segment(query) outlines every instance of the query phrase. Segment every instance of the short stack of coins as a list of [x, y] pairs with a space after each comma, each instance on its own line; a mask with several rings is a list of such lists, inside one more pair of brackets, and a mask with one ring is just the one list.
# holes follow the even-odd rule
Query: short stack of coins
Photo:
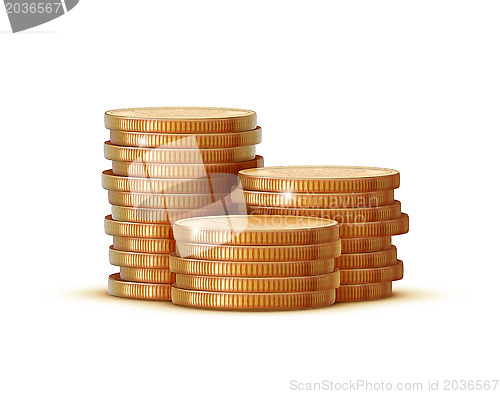
[[389, 297], [392, 293], [392, 282], [403, 278], [403, 262], [397, 258], [396, 247], [392, 245], [392, 236], [408, 232], [409, 222], [408, 216], [401, 212], [401, 203], [394, 199], [394, 190], [399, 187], [400, 175], [398, 171], [383, 168], [327, 166], [291, 166], [287, 167], [268, 167], [244, 170], [240, 171], [239, 176], [244, 192], [234, 194], [233, 200], [246, 205], [248, 214], [291, 215], [312, 216], [333, 219], [339, 222], [340, 236], [342, 243], [342, 254], [335, 262], [340, 271], [340, 286], [337, 290], [337, 301], [359, 301]]
[[334, 220], [320, 218], [266, 215], [229, 215], [220, 216], [180, 219], [173, 224], [177, 251], [170, 256], [170, 270], [176, 274], [176, 282], [172, 290], [172, 302], [179, 305], [210, 309], [249, 310], [284, 310], [313, 308], [330, 305], [335, 302], [335, 290], [340, 284], [340, 273], [335, 268], [335, 260], [340, 254], [339, 225]]
[[112, 110], [105, 113], [105, 127], [110, 130], [110, 140], [105, 142], [104, 149], [105, 157], [112, 161], [112, 170], [104, 171], [102, 177], [103, 187], [107, 190], [112, 213], [105, 218], [105, 232], [113, 237], [113, 244], [108, 251], [111, 265], [120, 267], [120, 272], [109, 276], [108, 290], [111, 295], [130, 298], [157, 300], [170, 300], [172, 285], [175, 281], [175, 274], [170, 270], [169, 254], [176, 249], [171, 223], [180, 218], [213, 215], [226, 215], [234, 210], [229, 194], [236, 183], [238, 170], [262, 166], [263, 158], [255, 155], [255, 146], [261, 142], [262, 134], [256, 123], [255, 111], [221, 108], [187, 107], [159, 107]]

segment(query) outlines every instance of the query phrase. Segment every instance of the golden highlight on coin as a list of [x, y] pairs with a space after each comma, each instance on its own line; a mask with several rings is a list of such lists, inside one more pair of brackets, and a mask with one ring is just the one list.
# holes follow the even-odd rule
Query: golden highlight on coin
[[360, 284], [381, 282], [379, 283], [396, 281], [403, 278], [404, 271], [403, 262], [397, 259], [397, 263], [393, 265], [383, 267], [356, 269], [344, 269], [340, 270], [340, 284]]
[[312, 308], [330, 305], [335, 302], [335, 289], [310, 292], [278, 293], [240, 293], [218, 292], [212, 292], [184, 289], [174, 286], [172, 290], [172, 301], [174, 304], [199, 308], [234, 310], [286, 310]]
[[272, 192], [327, 193], [356, 193], [377, 191], [394, 189], [399, 187], [400, 177], [399, 172], [391, 169], [368, 167], [336, 166], [284, 166], [282, 167], [269, 167], [244, 170], [239, 173], [243, 189], [250, 190]]
[[198, 148], [202, 149], [211, 148], [230, 148], [232, 147], [256, 145], [262, 142], [262, 131], [260, 126], [252, 130], [229, 133], [193, 134], [152, 133], [119, 131], [115, 130], [110, 130], [110, 140], [112, 144], [123, 146], [132, 146], [146, 148], [154, 148], [158, 147], [171, 148]]
[[172, 224], [177, 220], [187, 218], [205, 216], [225, 215], [228, 212], [225, 212], [222, 206], [212, 209], [206, 209], [202, 208], [182, 210], [183, 209], [165, 209], [143, 208], [128, 207], [111, 205], [112, 217], [115, 220], [142, 223], [155, 223]]
[[364, 253], [342, 253], [342, 255], [335, 260], [335, 265], [341, 269], [354, 269], [375, 268], [393, 265], [397, 263], [397, 250], [395, 246], [392, 246], [386, 250]]
[[248, 213], [252, 215], [283, 215], [306, 216], [311, 216], [335, 220], [339, 223], [359, 223], [379, 221], [395, 219], [401, 217], [401, 204], [398, 200], [391, 204], [377, 207], [361, 208], [338, 208], [333, 209], [327, 208], [289, 208], [267, 207], [247, 206]]
[[188, 133], [201, 133], [236, 132], [256, 129], [256, 114], [254, 111], [239, 109], [204, 107], [146, 107], [144, 108], [135, 108], [111, 110], [105, 113], [105, 127], [111, 130], [136, 131], [143, 132]]
[[340, 285], [336, 290], [336, 302], [358, 301], [362, 301], [378, 299], [384, 298], [388, 297], [392, 295], [392, 282], [386, 282], [382, 283], [373, 283], [350, 285]]
[[235, 193], [233, 202], [244, 204], [251, 206], [266, 207], [289, 208], [323, 208], [334, 209], [357, 208], [367, 208], [378, 207], [384, 205], [388, 205], [394, 202], [394, 190], [388, 190], [360, 193], [318, 193], [270, 192], [245, 190], [240, 193]]
[[139, 208], [146, 208], [167, 209], [171, 208], [176, 209], [198, 209], [203, 207], [207, 207], [216, 202], [223, 199], [227, 196], [223, 194], [158, 194], [144, 193], [126, 192], [108, 191], [108, 200], [111, 205], [125, 206]]
[[246, 277], [264, 277], [301, 276], [320, 275], [329, 273], [333, 271], [335, 266], [335, 259], [333, 258], [302, 261], [228, 261], [206, 260], [179, 257], [175, 252], [170, 255], [170, 268], [172, 272], [188, 275], [217, 276]]
[[107, 141], [104, 145], [104, 154], [106, 159], [117, 161], [147, 163], [168, 163], [177, 164], [196, 163], [200, 164], [209, 163], [230, 163], [247, 161], [254, 159], [256, 150], [255, 145], [238, 147], [214, 149], [216, 148], [204, 149], [193, 148], [175, 149], [129, 147], [114, 145]]
[[399, 219], [395, 219], [375, 222], [357, 223], [345, 223], [339, 224], [340, 234], [340, 238], [358, 238], [371, 237], [392, 236], [407, 233], [409, 229], [409, 219], [408, 214], [402, 213]]
[[174, 239], [161, 239], [141, 238], [137, 238], [114, 236], [113, 239], [113, 245], [116, 250], [123, 251], [146, 253], [159, 254], [168, 254], [175, 251], [175, 246], [176, 244]]
[[186, 179], [179, 178], [175, 179], [147, 178], [132, 177], [122, 176], [114, 174], [112, 170], [107, 170], [102, 173], [102, 185], [104, 189], [112, 191], [161, 194], [209, 194], [213, 193], [218, 194], [225, 194], [230, 193], [233, 186], [237, 185], [237, 176], [233, 174], [215, 174], [211, 176], [206, 175], [200, 178]]
[[109, 235], [121, 237], [144, 238], [173, 238], [173, 231], [171, 225], [127, 222], [122, 222], [112, 219], [111, 215], [105, 216], [105, 232]]
[[340, 256], [340, 240], [332, 242], [308, 245], [282, 245], [272, 246], [268, 245], [262, 246], [257, 245], [253, 246], [218, 245], [200, 244], [184, 242], [176, 242], [176, 253], [183, 257], [202, 259], [228, 261], [282, 261], [289, 260], [293, 261], [323, 259], [334, 258]]
[[127, 267], [120, 267], [120, 276], [122, 280], [139, 282], [144, 283], [152, 283], [173, 284], [176, 279], [176, 275], [167, 269], [151, 269]]
[[155, 269], [169, 269], [169, 254], [159, 254], [147, 253], [124, 251], [115, 249], [114, 246], [110, 246], [109, 251], [109, 261], [111, 265], [125, 267]]
[[333, 220], [310, 217], [264, 215], [228, 215], [181, 219], [175, 223], [173, 231], [178, 242], [186, 242], [207, 244], [254, 245], [293, 245], [331, 242], [339, 239], [337, 223]]
[[116, 273], [109, 276], [108, 283], [108, 294], [119, 297], [128, 298], [148, 300], [171, 300], [171, 296], [172, 284], [159, 284], [143, 283], [127, 281], [122, 280], [119, 273]]
[[262, 156], [256, 155], [255, 159], [234, 163], [217, 163], [195, 164], [175, 164], [141, 163], [117, 161], [112, 161], [112, 169], [115, 174], [125, 176], [150, 178], [196, 178], [205, 177], [209, 174], [217, 173], [232, 174], [238, 174], [239, 170], [264, 166], [264, 161]]
[[206, 276], [177, 274], [176, 279], [176, 286], [183, 289], [201, 290], [206, 291], [246, 293], [258, 293], [262, 292], [269, 293], [294, 292], [327, 290], [337, 288], [340, 284], [340, 279], [339, 270], [327, 274], [312, 276], [288, 277], [228, 277]]
[[386, 250], [390, 248], [392, 243], [392, 236], [380, 236], [382, 237], [358, 238], [347, 238], [341, 239], [342, 249], [342, 254], [359, 253], [364, 253], [380, 251]]

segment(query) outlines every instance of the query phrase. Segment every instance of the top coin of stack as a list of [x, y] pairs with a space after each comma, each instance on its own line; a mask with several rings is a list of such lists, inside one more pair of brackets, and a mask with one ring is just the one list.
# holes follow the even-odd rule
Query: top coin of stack
[[334, 259], [340, 255], [340, 243], [337, 224], [334, 220], [307, 217], [260, 215], [256, 216], [238, 215], [182, 219], [175, 222], [174, 232], [177, 243], [177, 253], [170, 255], [171, 270], [176, 273], [176, 283], [172, 290], [172, 301], [176, 304], [201, 308], [250, 310], [298, 309], [329, 305], [335, 302], [335, 289], [339, 286], [340, 278], [339, 272], [334, 270]]
[[341, 285], [337, 291], [337, 301], [349, 301], [382, 298], [392, 294], [392, 281], [401, 279], [403, 274], [403, 263], [397, 259], [395, 247], [391, 245], [391, 236], [406, 233], [408, 229], [408, 216], [401, 212], [401, 205], [399, 201], [394, 200], [394, 189], [399, 188], [400, 176], [398, 171], [383, 168], [327, 166], [291, 166], [248, 169], [240, 171], [239, 175], [244, 191], [234, 196], [235, 202], [246, 204], [249, 214], [295, 215], [312, 216], [333, 219], [339, 222], [340, 237], [342, 241], [342, 254], [336, 263], [341, 272]]
[[159, 299], [169, 299], [171, 284], [176, 277], [169, 271], [168, 254], [176, 248], [171, 225], [176, 219], [197, 216], [229, 214], [234, 209], [229, 197], [230, 190], [238, 183], [236, 175], [239, 170], [263, 166], [263, 158], [255, 155], [255, 146], [261, 142], [262, 133], [256, 122], [256, 112], [247, 110], [220, 108], [186, 107], [161, 107], [111, 110], [105, 113], [105, 127], [110, 130], [110, 140], [104, 144], [105, 157], [112, 161], [112, 170], [103, 171], [102, 181], [112, 205], [112, 215], [107, 217], [105, 223], [106, 233], [115, 237], [110, 250], [110, 263], [121, 267], [121, 276], [111, 275], [109, 282], [110, 294], [136, 298]]

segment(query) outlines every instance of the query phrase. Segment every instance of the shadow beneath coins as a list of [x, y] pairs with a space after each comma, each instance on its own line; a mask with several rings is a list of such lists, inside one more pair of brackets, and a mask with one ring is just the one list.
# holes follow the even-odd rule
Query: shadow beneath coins
[[397, 289], [393, 291], [392, 296], [387, 298], [389, 300], [396, 301], [403, 300], [407, 301], [408, 300], [426, 300], [444, 298], [448, 296], [446, 293], [440, 293], [433, 290], [419, 289], [421, 290], [413, 289]]
[[175, 307], [170, 301], [154, 300], [147, 300], [133, 299], [113, 296], [109, 294], [106, 287], [96, 287], [94, 288], [86, 288], [76, 289], [73, 291], [66, 292], [62, 295], [65, 297], [72, 298], [76, 298], [84, 300], [102, 301], [113, 302], [121, 302], [138, 305], [142, 303], [144, 306], [162, 308]]
[[278, 313], [283, 314], [292, 313], [296, 314], [305, 313], [334, 313], [336, 309], [341, 309], [371, 307], [389, 305], [400, 302], [404, 303], [435, 300], [447, 298], [449, 294], [438, 292], [434, 290], [424, 289], [396, 289], [390, 297], [372, 300], [351, 302], [339, 302], [328, 306], [308, 309], [284, 310], [231, 310], [209, 309], [189, 307], [176, 305], [169, 301], [157, 301], [132, 299], [112, 296], [108, 294], [106, 287], [95, 287], [93, 288], [83, 288], [64, 293], [64, 297], [92, 300], [97, 301], [120, 302], [138, 305], [142, 303], [146, 307], [165, 309], [170, 308], [188, 313], [215, 313], [247, 315], [256, 314], [273, 314]]
[[107, 288], [103, 287], [97, 287], [95, 288], [88, 288], [76, 289], [73, 291], [65, 292], [64, 295], [73, 298], [96, 299], [108, 299], [111, 297], [108, 293]]
[[338, 302], [326, 308], [331, 309], [353, 308], [367, 306], [373, 307], [376, 304], [384, 305], [383, 304], [389, 305], [400, 302], [409, 303], [419, 302], [420, 301], [427, 302], [431, 300], [436, 300], [448, 298], [451, 295], [444, 293], [434, 291], [436, 290], [422, 289], [395, 289], [390, 297], [371, 300], [347, 302]]

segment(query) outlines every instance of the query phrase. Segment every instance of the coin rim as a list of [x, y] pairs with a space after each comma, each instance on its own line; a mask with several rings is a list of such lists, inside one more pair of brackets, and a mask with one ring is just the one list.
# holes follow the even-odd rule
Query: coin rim
[[[156, 284], [127, 281], [122, 280], [119, 273], [113, 273], [108, 278], [108, 294], [118, 297], [132, 299], [156, 301], [166, 301], [171, 300], [171, 296], [172, 284], [162, 284], [154, 283]], [[126, 295], [126, 293], [132, 291], [136, 293], [147, 294], [157, 294], [159, 289], [161, 289], [167, 293], [165, 297], [150, 296], [138, 295], [140, 296], [132, 295]], [[112, 294], [112, 286], [116, 287], [115, 288]], [[124, 290], [127, 286], [129, 290]]]
[[[288, 261], [237, 261], [211, 260], [179, 257], [174, 251], [170, 255], [169, 263], [173, 272], [188, 275], [213, 276], [240, 277], [275, 277], [298, 276], [318, 275], [330, 272], [335, 269], [335, 258], [318, 259], [314, 260]], [[319, 265], [327, 268], [311, 274], [311, 269], [317, 269]], [[240, 275], [236, 274], [230, 275], [229, 272], [240, 272], [243, 268], [245, 270], [244, 275]], [[258, 273], [254, 275], [248, 275], [247, 270], [251, 270]], [[278, 270], [286, 273], [281, 275], [275, 274]], [[177, 270], [177, 265], [182, 266], [183, 270]], [[262, 272], [271, 272], [271, 274], [266, 275]], [[221, 270], [224, 274], [220, 274]]]
[[[311, 309], [335, 304], [335, 299], [336, 293], [334, 289], [312, 292], [275, 293], [239, 293], [217, 292], [211, 292], [192, 290], [187, 290], [179, 288], [174, 285], [172, 289], [172, 300], [174, 304], [179, 305], [204, 309], [231, 310], [263, 310], [267, 311], [278, 310], [290, 310]], [[327, 303], [318, 303], [314, 305], [302, 305], [298, 307], [294, 307], [290, 305], [266, 307], [248, 307], [220, 306], [225, 302], [220, 299], [232, 297], [233, 299], [238, 298], [244, 300], [255, 298], [260, 298], [268, 304], [274, 301], [275, 298], [280, 299], [297, 297], [302, 298], [313, 295], [322, 295], [327, 299]], [[196, 305], [184, 303], [179, 303], [178, 295], [180, 297], [182, 293], [190, 293], [197, 296], [198, 299], [212, 296], [217, 298], [217, 302], [200, 302]]]
[[[319, 291], [337, 288], [340, 284], [340, 271], [336, 269], [332, 272], [317, 275], [295, 276], [265, 277], [222, 276], [193, 275], [189, 274], [176, 274], [176, 286], [183, 289], [194, 290], [220, 292], [249, 293], [279, 293], [311, 291]], [[328, 288], [314, 289], [304, 289], [310, 286], [315, 287], [313, 286], [328, 285]], [[245, 287], [251, 287], [251, 290], [239, 290]], [[273, 291], [266, 291], [266, 288], [274, 287]], [[287, 287], [294, 286], [296, 290], [287, 289]], [[275, 290], [277, 286], [280, 290]]]
[[[344, 269], [340, 269], [340, 280], [341, 284], [356, 284], [379, 283], [391, 282], [401, 280], [404, 275], [404, 265], [402, 260], [397, 259], [396, 263], [389, 265], [375, 267], [365, 268]], [[380, 280], [382, 275], [384, 280]], [[389, 277], [385, 277], [386, 274]]]

